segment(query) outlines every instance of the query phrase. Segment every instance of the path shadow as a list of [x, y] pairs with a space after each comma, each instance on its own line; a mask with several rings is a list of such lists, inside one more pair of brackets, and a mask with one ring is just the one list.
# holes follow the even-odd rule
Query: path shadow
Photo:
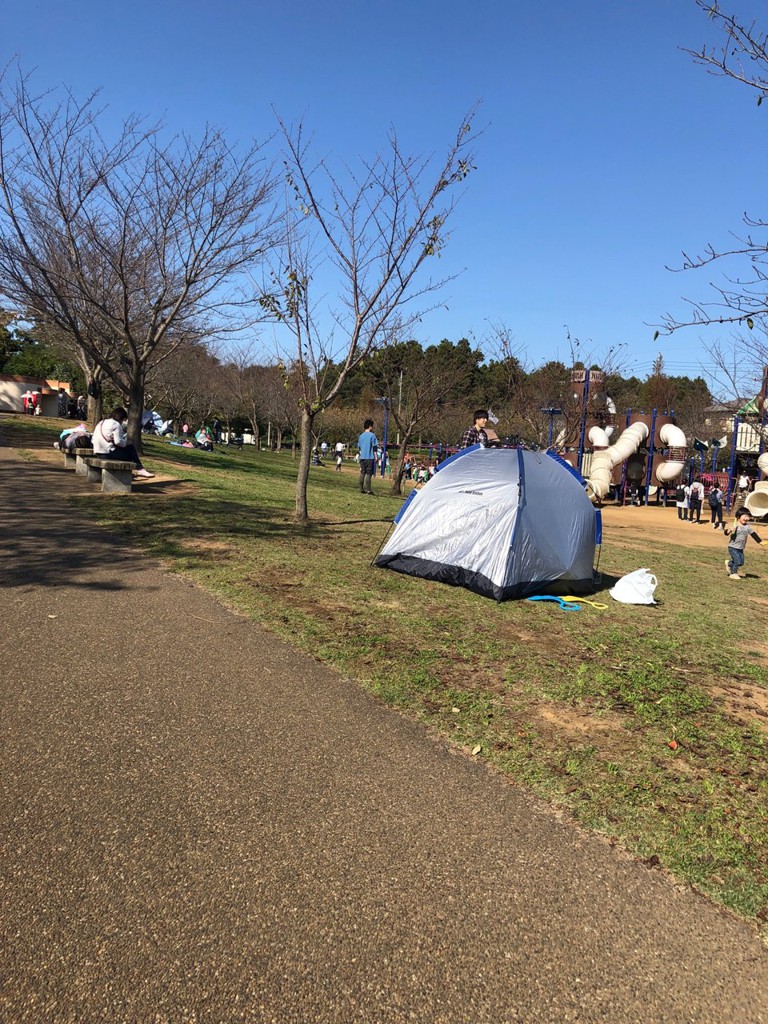
[[[139, 568], [135, 554], [125, 548], [118, 538], [106, 530], [73, 515], [62, 499], [67, 488], [61, 488], [62, 474], [55, 468], [44, 463], [0, 462], [0, 490], [4, 511], [0, 541], [0, 585], [7, 587], [66, 585], [112, 591], [127, 587], [126, 576]], [[102, 570], [109, 565], [110, 575], [105, 577]]]

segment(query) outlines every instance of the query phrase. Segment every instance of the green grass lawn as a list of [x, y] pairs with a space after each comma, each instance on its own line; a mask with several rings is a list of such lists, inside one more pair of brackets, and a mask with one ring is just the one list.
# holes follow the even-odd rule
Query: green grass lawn
[[[607, 528], [599, 567], [611, 578], [645, 565], [659, 575], [658, 607], [623, 606], [602, 595], [609, 608], [565, 614], [552, 604], [520, 602], [494, 603], [464, 591], [372, 568], [371, 563], [400, 504], [380, 481], [376, 499], [359, 495], [353, 463], [338, 475], [331, 466], [311, 469], [309, 496], [314, 525], [305, 531], [292, 524], [296, 464], [288, 453], [230, 452], [210, 455], [147, 441], [147, 466], [171, 479], [144, 485], [130, 498], [93, 493], [76, 501], [82, 509], [292, 644], [340, 670], [383, 701], [420, 720], [462, 748], [571, 814], [580, 822], [764, 927], [768, 919], [768, 716], [768, 659], [765, 646], [766, 580], [754, 578], [738, 586], [738, 603], [724, 604], [733, 594], [711, 549], [678, 547], [650, 533], [647, 541], [613, 543]], [[0, 424], [6, 442], [25, 448], [44, 426], [53, 440], [58, 422], [29, 423], [20, 418]], [[757, 711], [738, 715], [725, 697], [738, 691]], [[749, 554], [747, 568], [768, 575], [763, 551]], [[648, 516], [668, 514], [649, 508]]]

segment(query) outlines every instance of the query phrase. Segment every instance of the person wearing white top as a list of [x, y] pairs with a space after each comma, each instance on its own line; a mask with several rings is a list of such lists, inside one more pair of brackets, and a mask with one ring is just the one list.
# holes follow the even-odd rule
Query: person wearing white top
[[689, 486], [680, 484], [677, 488], [676, 493], [676, 505], [678, 512], [678, 518], [683, 521], [688, 521], [690, 505], [689, 500], [690, 494], [690, 490]]
[[691, 523], [695, 522], [700, 525], [702, 505], [705, 494], [705, 488], [698, 476], [691, 485], [689, 491], [689, 504], [690, 508], [689, 519]]
[[128, 442], [124, 424], [128, 417], [127, 411], [121, 407], [116, 407], [109, 417], [100, 421], [94, 429], [92, 439], [94, 454], [102, 458], [128, 461], [133, 462], [136, 467], [136, 475], [145, 478], [150, 478], [155, 475], [144, 468], [134, 445]]

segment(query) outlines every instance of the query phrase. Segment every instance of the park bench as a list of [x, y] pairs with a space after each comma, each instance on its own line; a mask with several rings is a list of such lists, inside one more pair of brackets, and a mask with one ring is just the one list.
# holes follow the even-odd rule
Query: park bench
[[74, 468], [77, 475], [86, 475], [87, 468], [84, 462], [84, 457], [94, 457], [94, 450], [89, 448], [76, 448], [63, 450], [65, 468]]
[[84, 457], [82, 461], [86, 468], [86, 481], [94, 483], [101, 481], [101, 491], [107, 493], [131, 493], [132, 487], [132, 473], [135, 468], [134, 462], [92, 457]]

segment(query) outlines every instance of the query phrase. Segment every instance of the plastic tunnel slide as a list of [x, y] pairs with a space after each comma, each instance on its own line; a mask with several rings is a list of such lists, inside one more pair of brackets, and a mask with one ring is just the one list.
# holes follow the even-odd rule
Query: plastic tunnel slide
[[642, 443], [648, 438], [649, 432], [648, 426], [642, 422], [635, 422], [625, 429], [614, 444], [610, 446], [610, 438], [605, 430], [595, 426], [589, 431], [588, 438], [595, 448], [593, 453], [590, 471], [586, 486], [587, 494], [593, 502], [602, 500], [607, 494], [611, 484], [612, 473], [615, 466], [636, 452]]
[[658, 481], [662, 484], [668, 484], [679, 478], [685, 467], [685, 453], [687, 442], [684, 432], [676, 425], [668, 423], [662, 426], [659, 435], [661, 443], [670, 450], [670, 458], [662, 462], [656, 467], [655, 474]]
[[[747, 497], [745, 501], [745, 506], [752, 516], [756, 518], [761, 518], [768, 515], [768, 481], [764, 480], [756, 483], [755, 488]], [[757, 465], [764, 477], [768, 475], [768, 452], [765, 452], [758, 457]]]
[[[609, 432], [596, 426], [590, 430], [588, 437], [595, 448], [587, 482], [587, 492], [592, 501], [600, 501], [606, 496], [611, 484], [613, 468], [633, 455], [648, 438], [649, 430], [645, 423], [637, 421], [624, 430], [614, 445], [610, 445]], [[674, 424], [664, 424], [659, 433], [661, 443], [670, 450], [670, 458], [660, 463], [656, 469], [656, 479], [663, 484], [668, 484], [679, 477], [685, 466], [686, 437], [683, 431]]]

